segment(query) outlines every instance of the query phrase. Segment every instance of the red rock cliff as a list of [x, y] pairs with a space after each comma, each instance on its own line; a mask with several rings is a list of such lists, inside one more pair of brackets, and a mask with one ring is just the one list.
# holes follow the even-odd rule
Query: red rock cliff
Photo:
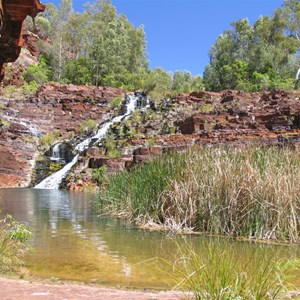
[[12, 62], [16, 60], [20, 53], [23, 42], [22, 35], [21, 35], [23, 23], [27, 16], [35, 17], [38, 13], [44, 11], [45, 5], [41, 4], [39, 0], [0, 0], [0, 82], [3, 78], [4, 74], [4, 64], [8, 62]]

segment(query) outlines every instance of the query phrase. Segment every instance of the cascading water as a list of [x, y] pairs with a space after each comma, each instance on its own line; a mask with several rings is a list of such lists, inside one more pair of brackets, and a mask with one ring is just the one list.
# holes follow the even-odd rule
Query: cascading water
[[[75, 147], [77, 154], [72, 161], [67, 164], [60, 170], [52, 174], [39, 183], [33, 188], [40, 189], [59, 189], [60, 184], [67, 175], [73, 166], [77, 163], [80, 153], [92, 146], [93, 146], [103, 139], [106, 135], [111, 125], [117, 122], [128, 119], [132, 114], [135, 110], [137, 105], [137, 101], [140, 99], [141, 95], [137, 94], [138, 95], [126, 95], [126, 112], [122, 115], [118, 116], [114, 118], [110, 121], [103, 124], [99, 129], [93, 136], [86, 139], [80, 143]], [[145, 107], [148, 107], [148, 99]], [[54, 148], [57, 146], [54, 146], [53, 150], [54, 152]]]
[[51, 155], [50, 160], [55, 161], [59, 161], [61, 160], [60, 153], [60, 149], [61, 143], [58, 143], [53, 147], [52, 152], [52, 157]]
[[59, 189], [59, 187], [62, 181], [66, 176], [73, 166], [77, 163], [79, 156], [79, 154], [77, 154], [70, 163], [66, 164], [63, 168], [56, 172], [52, 174], [46, 178], [44, 180], [34, 187], [36, 189]]

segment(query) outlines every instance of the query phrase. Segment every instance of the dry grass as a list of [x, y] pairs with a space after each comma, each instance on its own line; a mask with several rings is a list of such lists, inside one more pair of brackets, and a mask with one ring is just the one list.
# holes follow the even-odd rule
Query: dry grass
[[31, 233], [25, 225], [16, 222], [9, 216], [8, 216], [0, 221], [0, 273], [12, 273], [17, 272], [24, 263], [23, 260], [25, 253], [27, 253], [29, 249], [27, 243], [30, 237], [31, 237]]
[[128, 173], [121, 173], [110, 179], [107, 189], [100, 198], [102, 207], [109, 211], [125, 215], [141, 223], [152, 222], [159, 224], [170, 230], [178, 230], [187, 229], [204, 232], [210, 234], [246, 237], [253, 239], [274, 239], [295, 242], [299, 241], [300, 189], [300, 152], [284, 148], [278, 148], [266, 147], [239, 149], [220, 147], [205, 148], [201, 147], [192, 149], [183, 154], [174, 153], [168, 156], [164, 156]]

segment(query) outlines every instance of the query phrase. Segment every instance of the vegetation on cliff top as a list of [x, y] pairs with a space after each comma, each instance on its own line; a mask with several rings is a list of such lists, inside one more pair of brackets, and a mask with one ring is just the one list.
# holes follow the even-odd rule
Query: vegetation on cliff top
[[[204, 88], [215, 91], [226, 89], [240, 89], [246, 91], [252, 91], [277, 88], [294, 88], [294, 76], [298, 68], [299, 32], [300, 20], [299, 16], [300, 6], [297, 0], [284, 0], [282, 7], [275, 11], [272, 17], [262, 16], [251, 26], [247, 18], [232, 22], [232, 28], [224, 31], [217, 39], [209, 52], [210, 62], [204, 71], [204, 84], [200, 76], [193, 76], [187, 71], [178, 71], [173, 74], [165, 71], [161, 68], [149, 70], [146, 52], [146, 40], [143, 26], [137, 28], [130, 23], [126, 16], [117, 14], [116, 9], [110, 0], [97, 0], [92, 4], [88, 4], [82, 13], [74, 12], [72, 0], [62, 0], [58, 8], [53, 4], [48, 4], [45, 13], [40, 14], [36, 20], [36, 26], [38, 33], [42, 39], [38, 42], [39, 49], [43, 55], [38, 65], [30, 66], [23, 75], [27, 82], [43, 83], [50, 80], [68, 83], [79, 84], [107, 85], [119, 87], [130, 90], [141, 89], [151, 92], [154, 97], [160, 97], [180, 92], [187, 92]], [[27, 24], [34, 31], [34, 27], [28, 19]], [[51, 43], [45, 41], [50, 39]]]
[[300, 43], [293, 32], [292, 28], [296, 22], [300, 23], [299, 17], [300, 5], [294, 6], [292, 10], [290, 6], [293, 0], [285, 1], [284, 7], [275, 11], [273, 17], [263, 16], [258, 19], [252, 26], [247, 19], [242, 19], [232, 23], [232, 28], [223, 32], [211, 48], [210, 53], [210, 63], [206, 68], [204, 75], [204, 80], [206, 88], [210, 90], [218, 91], [226, 89], [238, 89], [246, 91], [266, 90], [276, 88], [291, 89], [294, 85], [294, 77], [299, 66], [298, 52]]
[[125, 15], [117, 13], [110, 0], [99, 0], [91, 4], [86, 5], [86, 9], [82, 13], [74, 12], [72, 0], [62, 0], [58, 8], [52, 3], [47, 5], [46, 11], [37, 17], [34, 25], [31, 20], [27, 18], [27, 25], [30, 30], [37, 32], [41, 39], [37, 44], [38, 48], [42, 55], [38, 64], [29, 66], [23, 75], [26, 82], [41, 84], [51, 81], [56, 81], [64, 83], [96, 85], [105, 85], [123, 88], [127, 90], [143, 89], [149, 92], [153, 92], [153, 96], [160, 97], [173, 92], [188, 91], [203, 88], [201, 76], [192, 76], [190, 72], [178, 72], [174, 74], [168, 73], [160, 68], [150, 71], [148, 65], [145, 34], [143, 26], [137, 28], [131, 24]]
[[29, 66], [23, 74], [26, 84], [23, 93], [30, 93], [36, 89], [38, 85], [51, 81], [66, 83], [96, 85], [105, 85], [121, 87], [127, 90], [143, 89], [151, 94], [153, 98], [171, 96], [180, 92], [187, 92], [204, 89], [218, 91], [225, 89], [238, 89], [246, 91], [253, 91], [265, 89], [282, 88], [291, 89], [294, 85], [294, 76], [298, 68], [299, 32], [299, 18], [300, 4], [294, 0], [285, 0], [282, 7], [277, 9], [272, 17], [262, 16], [252, 26], [246, 18], [233, 22], [231, 28], [226, 30], [219, 36], [209, 52], [210, 62], [205, 69], [203, 82], [201, 76], [194, 76], [188, 71], [167, 72], [161, 68], [149, 69], [146, 51], [146, 37], [143, 26], [137, 28], [123, 15], [118, 13], [110, 0], [99, 0], [87, 5], [85, 10], [80, 13], [73, 10], [72, 0], [62, 0], [58, 7], [51, 3], [47, 5], [46, 11], [38, 16], [34, 26], [31, 20], [27, 19], [27, 25], [29, 29], [37, 33], [41, 39], [37, 44], [39, 50], [42, 55], [38, 64]]

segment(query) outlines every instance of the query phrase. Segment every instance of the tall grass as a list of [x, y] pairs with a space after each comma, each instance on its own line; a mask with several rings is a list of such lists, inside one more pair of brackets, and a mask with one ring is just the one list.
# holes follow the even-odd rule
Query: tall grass
[[29, 250], [27, 243], [30, 237], [31, 237], [31, 233], [25, 225], [15, 222], [13, 218], [8, 216], [0, 221], [0, 273], [10, 273], [17, 272], [19, 268], [23, 265], [23, 257], [25, 253]]
[[100, 207], [105, 209], [107, 211], [113, 212], [136, 220], [140, 218], [145, 221], [153, 218], [160, 217], [161, 213], [161, 209], [160, 200], [162, 192], [169, 186], [170, 176], [175, 179], [179, 179], [183, 174], [183, 167], [186, 168], [186, 156], [176, 153], [175, 153], [166, 159], [166, 157], [162, 157], [146, 164], [142, 167], [137, 168], [131, 172], [123, 172], [109, 178], [107, 189], [100, 194]]
[[173, 266], [173, 270], [175, 278], [182, 278], [175, 288], [191, 292], [194, 296], [196, 300], [205, 299], [219, 300], [226, 299], [251, 299], [255, 300], [270, 299], [280, 299], [288, 295], [288, 291], [291, 287], [288, 282], [296, 273], [294, 272], [299, 269], [299, 260], [293, 260], [283, 259], [278, 250], [265, 247], [250, 249], [250, 253], [240, 252], [238, 247], [227, 242], [223, 243], [215, 239], [208, 241], [202, 239], [199, 250], [186, 241], [177, 244], [178, 253], [175, 255], [179, 257]]
[[222, 147], [199, 147], [182, 154], [175, 153], [163, 156], [130, 172], [120, 173], [110, 179], [106, 190], [101, 193], [100, 200], [101, 206], [107, 211], [127, 216], [139, 223], [153, 222], [159, 224], [166, 229], [173, 230], [189, 229], [216, 235], [223, 235], [236, 236], [259, 239], [269, 239], [288, 240], [292, 242], [299, 242], [300, 212], [300, 155], [299, 151], [283, 148], [261, 147], [252, 147], [241, 149]]

